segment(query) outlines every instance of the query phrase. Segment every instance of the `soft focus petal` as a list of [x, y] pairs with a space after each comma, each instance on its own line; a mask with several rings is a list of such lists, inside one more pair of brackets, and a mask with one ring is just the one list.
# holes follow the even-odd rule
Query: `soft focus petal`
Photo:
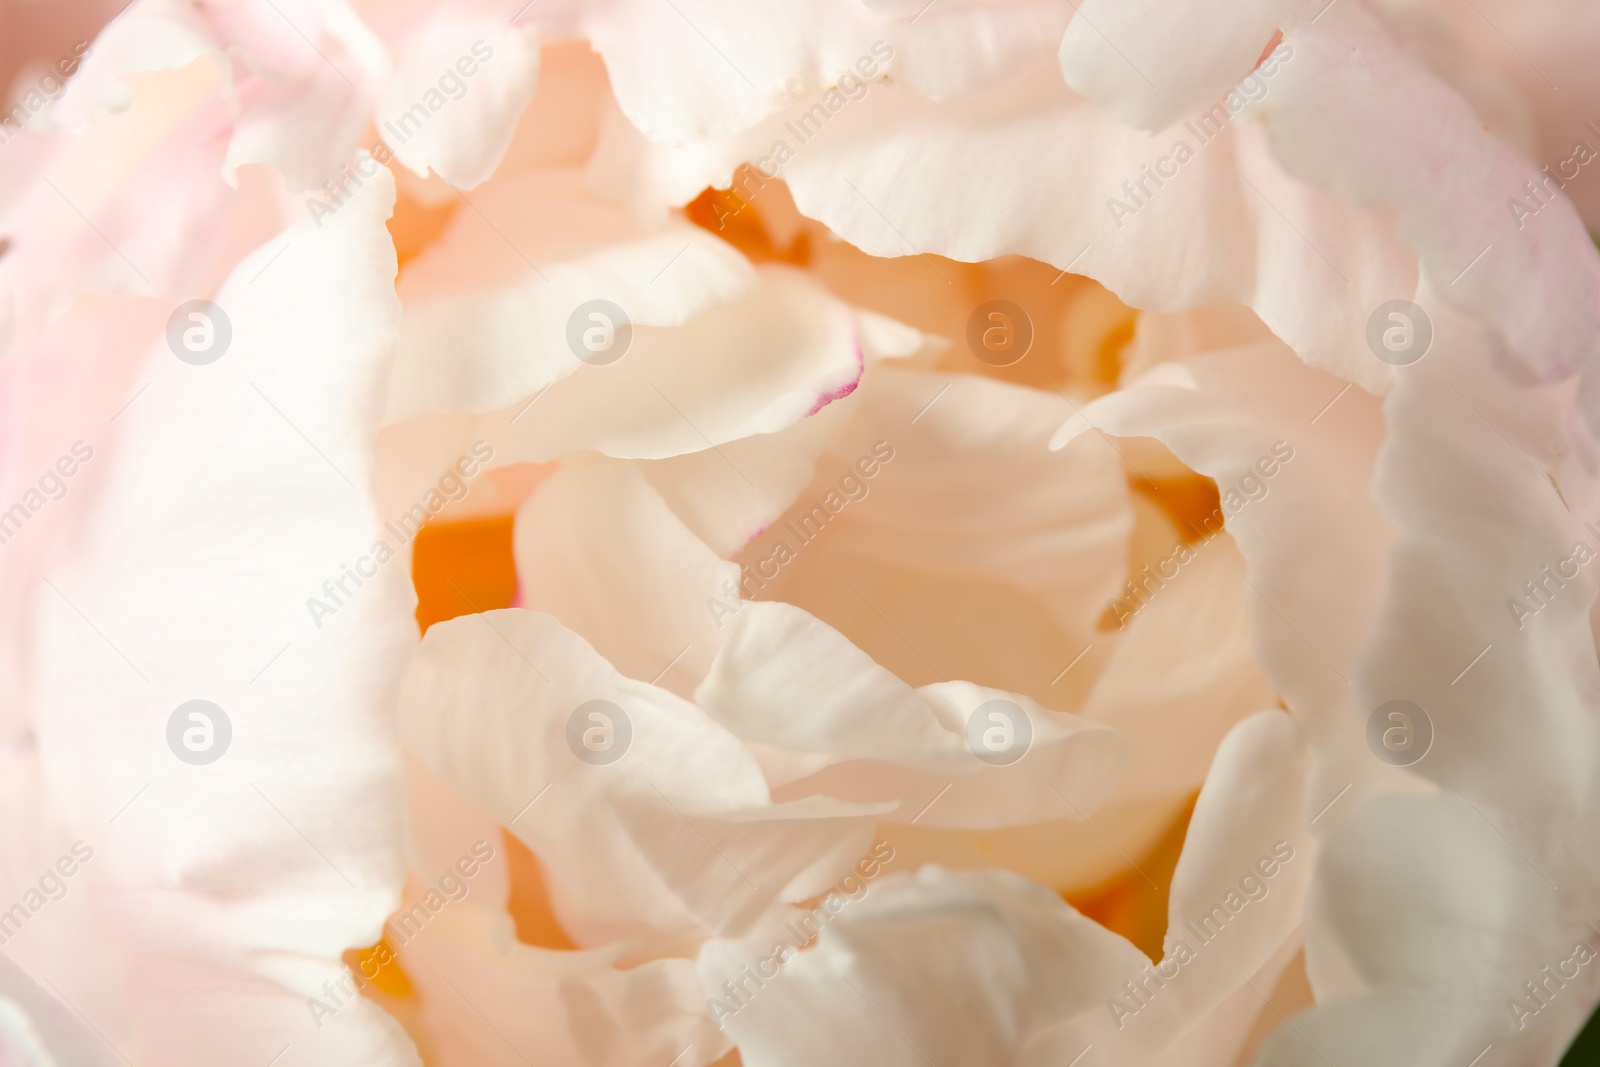
[[[99, 910], [130, 958], [126, 994], [142, 1055], [173, 1065], [282, 1057], [281, 1065], [355, 1059], [374, 1064], [414, 1064], [415, 1054], [395, 1023], [370, 1003], [356, 1003], [317, 1029], [304, 1004], [349, 948], [370, 944], [397, 897], [401, 870], [398, 756], [384, 715], [412, 629], [403, 571], [390, 567], [319, 629], [304, 602], [378, 527], [367, 485], [378, 414], [374, 391], [387, 369], [400, 311], [391, 286], [396, 261], [383, 224], [392, 203], [392, 184], [375, 180], [333, 225], [292, 230], [243, 261], [218, 296], [232, 324], [232, 344], [214, 365], [191, 367], [160, 343], [145, 358], [150, 385], [118, 419], [97, 495], [72, 551], [34, 596], [32, 624], [40, 638], [32, 667], [41, 746], [55, 795], [84, 833], [104, 842], [88, 872]], [[168, 721], [180, 705], [196, 698], [215, 702], [232, 723], [232, 744], [212, 766], [189, 766], [168, 749]]]

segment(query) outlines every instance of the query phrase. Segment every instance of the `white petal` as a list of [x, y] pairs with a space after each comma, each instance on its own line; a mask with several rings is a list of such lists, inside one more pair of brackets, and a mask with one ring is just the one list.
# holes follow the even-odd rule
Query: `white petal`
[[[1373, 495], [1401, 534], [1392, 561], [1391, 593], [1355, 681], [1366, 715], [1393, 699], [1412, 701], [1430, 719], [1435, 742], [1412, 771], [1488, 807], [1540, 826], [1567, 821], [1583, 805], [1596, 769], [1596, 697], [1600, 684], [1588, 614], [1597, 581], [1573, 556], [1580, 541], [1596, 551], [1600, 538], [1578, 519], [1591, 511], [1596, 485], [1569, 456], [1557, 466], [1569, 389], [1507, 389], [1480, 325], [1432, 299], [1423, 305], [1433, 322], [1435, 352], [1411, 368], [1385, 410], [1390, 433], [1380, 459]], [[1555, 482], [1539, 464], [1555, 467]]]
[[572, 28], [589, 39], [605, 59], [617, 99], [631, 121], [653, 140], [676, 143], [732, 134], [769, 115], [799, 96], [838, 85], [830, 109], [852, 106], [870, 82], [890, 76], [926, 96], [946, 98], [1010, 80], [1018, 70], [1046, 62], [1065, 25], [1066, 11], [1051, 3], [944, 4], [932, 9], [896, 11], [900, 19], [889, 22], [851, 0], [762, 0], [754, 6], [727, 0], [680, 9], [629, 0], [609, 5], [582, 5]]
[[708, 310], [752, 293], [757, 282], [747, 262], [732, 248], [698, 228], [680, 225], [643, 233], [623, 211], [585, 190], [575, 174], [549, 171], [496, 182], [473, 194], [443, 238], [407, 269], [399, 291], [407, 307], [387, 419], [391, 422], [424, 411], [486, 411], [506, 407], [574, 373], [587, 368], [568, 344], [569, 321], [584, 302], [605, 299], [620, 306], [637, 333], [647, 326], [682, 325]]
[[[1024, 696], [957, 681], [913, 689], [876, 664], [843, 636], [798, 608], [782, 603], [748, 603], [741, 608], [695, 700], [713, 717], [745, 740], [799, 753], [826, 756], [830, 769], [790, 788], [864, 802], [894, 800], [900, 805], [885, 821], [916, 822], [925, 827], [988, 828], [1091, 814], [1110, 789], [1122, 767], [1125, 741], [1114, 731], [1038, 705]], [[1018, 759], [994, 766], [982, 759], [1000, 744], [982, 747], [983, 731], [1010, 728], [1005, 747], [1017, 744], [1024, 728], [1030, 738]], [[992, 721], [982, 709], [997, 700], [1015, 709]], [[1005, 718], [1018, 711], [1029, 720], [1025, 726]], [[969, 721], [980, 715], [976, 747]]]
[[612, 175], [606, 189], [647, 211], [687, 201], [709, 183], [751, 196], [752, 170], [733, 176], [740, 161], [786, 180], [799, 210], [871, 255], [891, 257], [933, 253], [970, 263], [1018, 253], [1097, 279], [1131, 306], [1177, 312], [1223, 297], [1250, 307], [1308, 362], [1382, 393], [1392, 370], [1367, 354], [1361, 340], [1373, 307], [1415, 294], [1416, 258], [1395, 236], [1387, 218], [1289, 176], [1274, 159], [1259, 126], [1222, 109], [1224, 120], [1175, 126], [1154, 136], [1123, 127], [1062, 85], [1057, 71], [1046, 70], [984, 95], [936, 106], [889, 87], [878, 89], [802, 139], [793, 128], [807, 101], [737, 138], [676, 149], [652, 145], [612, 125], [596, 155], [595, 169]]
[[[1004, 872], [955, 873], [928, 866], [913, 876], [895, 875], [870, 885], [864, 898], [847, 902], [826, 926], [816, 947], [789, 959], [778, 977], [759, 989], [724, 1023], [749, 1067], [787, 1067], [831, 1062], [880, 1064], [889, 1067], [925, 1067], [930, 1062], [1009, 1063], [1044, 1026], [1097, 1004], [1118, 974], [1135, 972], [1146, 959], [1124, 940], [1082, 916], [1049, 891]], [[767, 947], [711, 942], [702, 951], [699, 974], [709, 996], [720, 996], [723, 979], [737, 976], [739, 965], [768, 954]], [[959, 1009], [939, 1010], [934, 1005], [959, 1005]]]
[[[1247, 601], [1256, 651], [1265, 675], [1315, 741], [1322, 760], [1311, 787], [1312, 813], [1353, 783], [1360, 792], [1393, 772], [1370, 755], [1364, 735], [1365, 716], [1356, 714], [1350, 686], [1359, 657], [1374, 632], [1387, 593], [1386, 578], [1393, 528], [1377, 507], [1368, 489], [1384, 430], [1377, 400], [1359, 389], [1299, 363], [1279, 344], [1272, 343], [1165, 365], [1143, 380], [1087, 406], [1084, 417], [1064, 427], [1058, 442], [1095, 426], [1120, 437], [1152, 436], [1163, 442], [1189, 467], [1216, 480], [1222, 511], [1205, 522], [1223, 521], [1246, 561]], [[1304, 566], [1307, 545], [1323, 546], [1317, 568]], [[1335, 821], [1350, 807], [1342, 802], [1327, 818]]]
[[460, 17], [438, 19], [416, 30], [375, 108], [373, 120], [398, 159], [421, 177], [435, 170], [452, 185], [471, 188], [487, 181], [504, 156], [522, 113], [538, 87], [539, 47], [532, 31], [512, 29], [503, 21], [482, 22]]
[[[579, 638], [547, 615], [510, 608], [456, 619], [431, 627], [406, 678], [401, 701], [401, 729], [409, 751], [518, 835], [544, 862], [561, 924], [584, 944], [653, 934], [738, 933], [779, 901], [802, 899], [833, 880], [865, 846], [874, 809], [818, 800], [773, 805], [760, 770], [740, 742], [691, 705], [665, 690], [624, 677]], [[585, 752], [627, 744], [613, 764], [593, 764], [578, 757], [583, 730], [608, 728]], [[622, 710], [601, 709], [604, 723], [582, 707], [599, 699]], [[541, 808], [523, 817], [535, 799]]]
[[589, 1067], [600, 1054], [617, 1063], [674, 1063], [676, 1067], [704, 1067], [722, 1058], [729, 1044], [708, 1020], [692, 960], [677, 958], [657, 959], [624, 969], [616, 966], [617, 950], [609, 948], [578, 952], [541, 949], [514, 942], [498, 944], [493, 925], [505, 916], [481, 904], [469, 901], [447, 906], [416, 939], [397, 952], [422, 999], [422, 1018], [442, 1067], [524, 1067], [529, 1061], [552, 1067]]
[[678, 520], [634, 465], [608, 462], [571, 462], [542, 484], [518, 512], [515, 535], [517, 570], [526, 608], [551, 614], [588, 641], [624, 674], [687, 695], [704, 675], [721, 640], [714, 604], [737, 596], [738, 567], [717, 557]]
[[1085, 0], [1077, 9], [1061, 43], [1060, 62], [1067, 83], [1123, 123], [1151, 130], [1161, 130], [1226, 95], [1252, 70], [1278, 27], [1286, 25], [1305, 0], [1245, 0], [1238, 2], [1195, 0], [1174, 4]]
[[[498, 822], [414, 760], [407, 763], [408, 819], [419, 847], [409, 894], [385, 932], [420, 1003], [420, 1019], [432, 1057], [446, 1067], [525, 1063], [525, 1056], [536, 1055], [544, 1062], [587, 1067], [586, 1054], [601, 1045], [626, 1058], [668, 1060], [681, 1052], [683, 1063], [706, 1064], [722, 1056], [728, 1045], [706, 1018], [692, 959], [668, 958], [639, 963], [624, 958], [630, 947], [622, 942], [586, 951], [556, 950], [524, 944], [506, 906], [511, 874]], [[543, 816], [549, 794], [522, 816], [526, 820]]]
[[[304, 600], [379, 531], [368, 484], [377, 390], [387, 372], [400, 309], [391, 288], [396, 263], [384, 222], [392, 204], [392, 183], [373, 180], [330, 225], [292, 230], [243, 261], [216, 301], [232, 321], [232, 345], [208, 367], [179, 362], [163, 341], [147, 355], [148, 388], [119, 418], [103, 459], [103, 484], [72, 553], [33, 600], [40, 740], [59, 801], [70, 798], [72, 821], [101, 842], [89, 878], [104, 921], [131, 956], [127, 997], [144, 1053], [168, 1065], [267, 1060], [291, 1043], [281, 1065], [351, 1059], [376, 1064], [414, 1064], [416, 1055], [398, 1026], [370, 1002], [356, 1002], [319, 1030], [310, 1025], [304, 999], [336, 971], [341, 953], [372, 942], [397, 897], [402, 870], [398, 756], [384, 711], [414, 629], [406, 574], [396, 566], [370, 577], [319, 629]], [[176, 708], [193, 698], [214, 701], [232, 721], [232, 744], [214, 765], [189, 766], [169, 751], [168, 723]]]
[[[1225, 531], [1187, 549], [1193, 555], [1184, 563], [1171, 540], [1164, 544], [1156, 567], [1133, 576], [1147, 602], [1119, 600], [1120, 612], [1136, 608], [1078, 713], [1127, 733], [1133, 740], [1126, 776], [1118, 783], [1117, 798], [1186, 795], [1202, 783], [1222, 737], [1243, 717], [1274, 703], [1276, 696], [1255, 660], [1248, 611], [1250, 597], [1243, 558]], [[1169, 565], [1177, 572], [1168, 582], [1159, 573]]]

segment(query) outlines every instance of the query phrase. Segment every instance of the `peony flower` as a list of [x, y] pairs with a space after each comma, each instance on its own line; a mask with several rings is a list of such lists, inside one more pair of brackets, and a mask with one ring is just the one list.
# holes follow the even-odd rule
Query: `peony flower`
[[1594, 560], [1600, 264], [1592, 239], [1595, 87], [1573, 4], [1502, 5], [977, 3], [384, 5], [137, 1], [79, 46], [41, 30], [16, 68], [0, 214], [0, 684], [5, 712], [0, 1048], [22, 1062], [575, 1065], [1556, 1063], [1597, 1001]]

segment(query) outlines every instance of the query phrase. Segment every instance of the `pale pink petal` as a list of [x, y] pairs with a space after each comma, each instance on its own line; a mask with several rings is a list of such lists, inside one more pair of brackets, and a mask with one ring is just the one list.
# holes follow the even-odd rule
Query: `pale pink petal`
[[232, 188], [219, 176], [229, 130], [213, 69], [202, 64], [181, 72], [138, 76], [132, 90], [140, 111], [98, 115], [80, 136], [30, 144], [40, 171], [2, 221], [10, 247], [0, 259], [0, 345], [17, 342], [63, 313], [81, 290], [160, 296], [178, 301], [211, 294], [237, 259], [283, 228], [284, 214], [277, 187], [261, 173], [244, 175], [241, 188]]
[[[1564, 450], [1561, 416], [1570, 403], [1570, 389], [1509, 389], [1491, 363], [1494, 351], [1478, 324], [1437, 301], [1428, 301], [1438, 352], [1412, 367], [1385, 409], [1388, 432], [1372, 493], [1400, 534], [1392, 559], [1390, 593], [1355, 680], [1367, 710], [1395, 697], [1413, 701], [1433, 720], [1434, 749], [1412, 769], [1447, 790], [1458, 789], [1476, 802], [1538, 824], [1569, 819], [1585, 802], [1596, 767], [1595, 695], [1600, 689], [1588, 612], [1596, 588], [1594, 576], [1571, 560], [1577, 543], [1600, 544], [1581, 519], [1595, 498], [1595, 483]], [[1551, 579], [1547, 566], [1577, 573]]]
[[385, 932], [420, 1003], [420, 1018], [433, 1059], [446, 1067], [525, 1064], [527, 1056], [537, 1055], [541, 1062], [586, 1067], [586, 1056], [600, 1046], [631, 1060], [663, 1060], [682, 1053], [682, 1063], [707, 1064], [725, 1054], [728, 1044], [707, 1019], [691, 959], [667, 958], [630, 966], [626, 942], [580, 951], [542, 949], [521, 942], [506, 907], [511, 877], [498, 822], [414, 760], [408, 760], [406, 775], [409, 822], [417, 849], [410, 892]]
[[960, 678], [1027, 695], [1044, 707], [1061, 706], [1061, 690], [1050, 684], [1084, 647], [1124, 577], [1132, 518], [1120, 457], [1103, 442], [1087, 442], [1062, 455], [1046, 449], [1055, 426], [1074, 412], [1067, 398], [973, 376], [929, 373], [887, 366], [879, 366], [850, 400], [860, 400], [851, 423], [817, 466], [813, 481], [775, 524], [741, 551], [744, 595], [793, 602], [838, 630], [897, 676], [915, 686]]
[[[1270, 1067], [1301, 1066], [1329, 1059], [1397, 1067], [1468, 1062], [1491, 1044], [1514, 1062], [1554, 1063], [1584, 1018], [1596, 990], [1596, 977], [1579, 972], [1577, 988], [1545, 987], [1545, 1005], [1531, 996], [1522, 982], [1540, 980], [1542, 968], [1570, 957], [1575, 944], [1592, 939], [1593, 931], [1578, 917], [1562, 918], [1557, 909], [1557, 892], [1491, 821], [1460, 796], [1384, 797], [1372, 800], [1327, 840], [1312, 906], [1312, 921], [1329, 925], [1357, 974], [1368, 984], [1369, 994], [1320, 1004], [1268, 1041], [1258, 1062]], [[1514, 998], [1525, 1003], [1522, 1015], [1510, 1009]]]
[[184, 3], [179, 0], [137, 0], [101, 33], [91, 54], [52, 112], [56, 121], [70, 128], [83, 125], [104, 107], [123, 112], [133, 102], [127, 79], [144, 71], [175, 70], [207, 56], [225, 73], [235, 127], [224, 170], [231, 181], [240, 165], [265, 162], [282, 170], [292, 191], [317, 188], [352, 160], [357, 141], [369, 117], [374, 82], [388, 74], [389, 60], [383, 45], [342, 0], [317, 5], [304, 0], [238, 0], [231, 2]]
[[1292, 174], [1328, 188], [1355, 204], [1378, 206], [1393, 214], [1396, 234], [1418, 254], [1434, 295], [1495, 330], [1514, 358], [1555, 380], [1581, 369], [1600, 352], [1600, 257], [1569, 200], [1559, 199], [1541, 208], [1523, 188], [1539, 176], [1536, 168], [1488, 130], [1467, 102], [1413, 60], [1360, 5], [1340, 4], [1290, 36], [1296, 56], [1283, 67], [1259, 107], [1274, 154]]
[[[32, 601], [34, 699], [40, 744], [55, 799], [72, 823], [101, 842], [87, 876], [100, 922], [130, 956], [125, 994], [141, 1056], [167, 1065], [268, 1060], [283, 1051], [280, 1066], [350, 1060], [376, 1064], [415, 1064], [417, 1057], [397, 1025], [368, 1001], [355, 1003], [317, 1030], [304, 1000], [335, 972], [344, 951], [372, 943], [398, 895], [402, 869], [398, 751], [383, 711], [414, 632], [405, 573], [392, 567], [365, 584], [329, 621], [308, 613], [306, 598], [377, 534], [369, 453], [378, 415], [373, 393], [387, 371], [400, 311], [391, 286], [396, 260], [383, 222], [392, 204], [392, 184], [376, 180], [330, 226], [293, 229], [241, 262], [217, 297], [232, 323], [232, 344], [213, 365], [191, 367], [158, 341], [144, 361], [151, 384], [117, 420], [98, 492], [77, 537]], [[230, 717], [233, 739], [217, 763], [191, 767], [169, 750], [167, 724], [181, 703], [212, 700]]]

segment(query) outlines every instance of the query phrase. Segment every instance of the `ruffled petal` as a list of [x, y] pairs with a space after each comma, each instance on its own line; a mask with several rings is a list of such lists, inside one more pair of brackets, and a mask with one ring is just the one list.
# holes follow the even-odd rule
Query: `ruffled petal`
[[937, 106], [887, 86], [832, 117], [820, 128], [798, 125], [805, 102], [738, 137], [676, 149], [650, 145], [620, 123], [609, 126], [591, 168], [606, 189], [648, 213], [689, 200], [708, 184], [751, 196], [771, 176], [783, 176], [800, 211], [870, 254], [888, 257], [936, 254], [970, 262], [1018, 253], [1097, 279], [1130, 306], [1177, 312], [1224, 297], [1249, 307], [1305, 360], [1380, 394], [1387, 388], [1392, 368], [1372, 357], [1362, 340], [1373, 307], [1415, 294], [1416, 257], [1395, 237], [1390, 219], [1288, 176], [1274, 159], [1260, 128], [1230, 106], [1153, 136], [1122, 126], [1062, 85], [1057, 70], [1039, 70], [1004, 88]]
[[423, 767], [407, 763], [407, 806], [416, 849], [407, 897], [384, 931], [412, 991], [402, 1003], [416, 999], [416, 1018], [433, 1059], [443, 1067], [525, 1064], [535, 1054], [541, 1062], [586, 1067], [600, 1051], [624, 1062], [669, 1061], [675, 1055], [699, 1067], [719, 1059], [729, 1047], [706, 1016], [691, 958], [630, 960], [626, 942], [578, 952], [526, 943], [558, 932], [541, 927], [524, 933], [525, 914], [506, 912], [512, 874], [498, 823]]
[[[722, 2], [681, 9], [628, 0], [622, 3], [577, 5], [570, 17], [548, 16], [550, 25], [588, 38], [605, 59], [618, 102], [631, 121], [648, 136], [663, 143], [682, 143], [736, 133], [808, 93], [831, 89], [828, 107], [835, 111], [861, 96], [870, 82], [891, 77], [926, 97], [945, 99], [1011, 80], [1017, 71], [1045, 61], [1066, 25], [1067, 14], [1058, 4], [1036, 0], [996, 3], [879, 6], [875, 11], [853, 0], [762, 0], [757, 4]], [[529, 12], [530, 21], [540, 21], [540, 12]]]
[[[622, 676], [579, 637], [548, 616], [517, 608], [443, 622], [430, 629], [406, 677], [401, 699], [401, 730], [409, 751], [529, 844], [546, 866], [558, 916], [581, 945], [658, 935], [738, 934], [779, 901], [803, 899], [832, 882], [865, 847], [876, 809], [819, 799], [774, 805], [758, 766], [739, 741], [692, 705], [665, 690]], [[583, 754], [609, 751], [621, 745], [615, 760], [586, 759]], [[585, 743], [585, 730], [611, 731]]]
[[[649, 340], [651, 326], [682, 326], [703, 313], [755, 293], [758, 280], [746, 261], [734, 249], [698, 228], [679, 225], [642, 233], [620, 209], [585, 191], [573, 175], [557, 171], [493, 184], [474, 195], [445, 237], [408, 268], [399, 290], [406, 307], [395, 377], [390, 389], [388, 421], [430, 411], [488, 411], [507, 407], [582, 370], [609, 370], [616, 360], [589, 367], [587, 347], [576, 351], [570, 338], [575, 319], [579, 332], [608, 325], [613, 332], [600, 343], [624, 345], [619, 360], [635, 364]], [[606, 299], [621, 309], [627, 323], [587, 317], [580, 305]], [[623, 338], [620, 327], [632, 323], [632, 340]], [[523, 199], [537, 206], [530, 210], [515, 206]]]
[[1317, 866], [1312, 832], [1301, 813], [1310, 755], [1300, 728], [1282, 711], [1263, 711], [1240, 722], [1220, 745], [1196, 804], [1171, 885], [1163, 957], [1155, 966], [1141, 958], [1135, 966], [1103, 983], [1104, 1004], [1051, 1036], [1056, 1049], [1078, 1049], [1092, 1043], [1116, 1062], [1135, 1062], [1181, 1043], [1188, 1031], [1242, 987], [1291, 940], [1301, 920], [1305, 894]]
[[1163, 129], [1222, 97], [1255, 68], [1278, 27], [1287, 25], [1297, 9], [1309, 7], [1305, 0], [1247, 0], [1243, 2], [1196, 0], [1175, 4], [1086, 0], [1079, 5], [1061, 43], [1059, 59], [1067, 84], [1123, 123], [1154, 131]]
[[486, 905], [468, 901], [446, 907], [419, 937], [397, 952], [423, 999], [421, 1013], [441, 1067], [514, 1067], [532, 1062], [559, 1067], [588, 1067], [602, 1056], [619, 1064], [674, 1063], [683, 1067], [704, 1067], [721, 1059], [730, 1046], [709, 1020], [692, 959], [662, 958], [624, 969], [617, 965], [618, 949], [609, 947], [577, 952], [548, 950], [499, 939], [495, 924], [505, 916]]
[[[1187, 465], [1217, 482], [1219, 510], [1204, 522], [1208, 529], [1224, 523], [1246, 561], [1246, 594], [1255, 646], [1264, 675], [1303, 724], [1318, 750], [1319, 763], [1311, 788], [1312, 813], [1349, 786], [1371, 789], [1393, 773], [1369, 753], [1351, 687], [1360, 655], [1373, 635], [1388, 591], [1386, 579], [1394, 529], [1373, 501], [1369, 489], [1384, 431], [1378, 401], [1361, 390], [1299, 363], [1280, 343], [1272, 342], [1165, 365], [1139, 382], [1092, 403], [1062, 429], [1058, 442], [1098, 430], [1121, 437], [1155, 436]], [[1316, 568], [1303, 565], [1306, 545], [1325, 545]], [[1347, 806], [1326, 816], [1336, 822]]]
[[[1021, 1051], [1050, 1023], [1092, 1007], [1123, 973], [1134, 973], [1146, 959], [1127, 942], [1084, 917], [1047, 890], [1005, 872], [953, 872], [927, 866], [914, 875], [894, 875], [870, 885], [864, 898], [845, 902], [826, 923], [815, 948], [788, 957], [778, 977], [756, 989], [721, 1020], [749, 1067], [788, 1067], [830, 1062], [883, 1064], [889, 1067], [925, 1067], [937, 1057], [967, 1064], [1026, 1062]], [[701, 981], [711, 997], [726, 997], [722, 981], [742, 979], [741, 967], [769, 954], [768, 946], [710, 942], [700, 952]], [[930, 1005], [960, 1004], [960, 1010], [930, 1010]]]
[[819, 793], [860, 802], [896, 801], [900, 807], [885, 822], [917, 822], [926, 827], [986, 828], [1084, 816], [1096, 809], [1121, 770], [1126, 743], [1116, 732], [1074, 716], [1040, 707], [1027, 697], [953, 680], [914, 690], [874, 662], [839, 633], [794, 606], [780, 603], [748, 603], [741, 608], [695, 700], [708, 714], [748, 742], [826, 759], [825, 770], [806, 760], [807, 780], [790, 784], [787, 794]]
[[30, 143], [38, 173], [0, 220], [9, 247], [0, 260], [0, 348], [21, 342], [68, 310], [77, 294], [86, 290], [183, 300], [211, 293], [243, 255], [280, 231], [287, 222], [279, 193], [258, 174], [248, 175], [241, 188], [232, 188], [219, 176], [230, 131], [213, 69], [205, 63], [184, 70], [140, 77], [128, 98], [139, 106], [137, 121], [130, 115], [100, 115], [78, 136]]
[[373, 84], [388, 75], [390, 61], [385, 48], [343, 0], [316, 5], [288, 0], [241, 0], [235, 3], [184, 3], [179, 0], [139, 0], [102, 31], [91, 54], [54, 109], [55, 120], [70, 127], [83, 125], [100, 109], [126, 110], [132, 99], [126, 79], [143, 71], [179, 69], [201, 57], [210, 57], [225, 72], [235, 125], [223, 171], [231, 181], [244, 163], [267, 163], [282, 170], [292, 191], [316, 188], [352, 161], [358, 139], [370, 116]]
[[1256, 662], [1249, 619], [1249, 595], [1244, 560], [1225, 531], [1191, 547], [1174, 533], [1156, 563], [1132, 576], [1138, 595], [1121, 597], [1113, 610], [1124, 627], [1078, 713], [1127, 733], [1132, 742], [1126, 773], [1117, 785], [1116, 800], [1161, 796], [1186, 798], [1202, 783], [1219, 742], [1236, 723], [1259, 708], [1273, 705], [1277, 696]]
[[412, 33], [375, 108], [373, 119], [398, 160], [421, 177], [433, 170], [454, 186], [472, 188], [488, 180], [506, 153], [521, 116], [538, 87], [539, 47], [532, 31], [511, 28], [505, 21], [440, 16]]
[[525, 608], [549, 613], [585, 639], [625, 675], [687, 696], [704, 676], [722, 639], [716, 605], [737, 596], [738, 567], [716, 556], [681, 523], [633, 464], [573, 461], [543, 483], [518, 512], [515, 535], [517, 568]]
[[1386, 407], [1389, 435], [1380, 458], [1373, 495], [1401, 534], [1392, 559], [1390, 593], [1355, 681], [1366, 711], [1398, 698], [1417, 705], [1431, 724], [1432, 748], [1411, 770], [1542, 832], [1582, 833], [1569, 822], [1582, 809], [1595, 773], [1600, 683], [1589, 616], [1597, 581], [1580, 562], [1600, 547], [1593, 525], [1579, 522], [1596, 500], [1596, 484], [1564, 449], [1562, 426], [1570, 389], [1507, 389], [1491, 362], [1495, 350], [1478, 325], [1435, 299], [1422, 305], [1433, 320], [1437, 352], [1412, 368]]
[[1537, 169], [1487, 129], [1469, 103], [1412, 59], [1360, 5], [1339, 4], [1290, 36], [1295, 59], [1284, 64], [1259, 108], [1276, 158], [1301, 179], [1327, 187], [1355, 204], [1378, 206], [1393, 214], [1396, 234], [1417, 252], [1434, 295], [1493, 328], [1515, 358], [1551, 379], [1563, 378], [1589, 364], [1600, 351], [1600, 257], [1570, 201], [1558, 196], [1548, 202], [1528, 191], [1542, 178]]
[[[1593, 931], [1581, 920], [1560, 920], [1557, 891], [1499, 830], [1466, 800], [1449, 795], [1434, 797], [1383, 797], [1372, 799], [1326, 841], [1313, 904], [1315, 921], [1328, 925], [1345, 951], [1347, 964], [1369, 984], [1370, 993], [1318, 1005], [1268, 1041], [1258, 1062], [1265, 1067], [1295, 1067], [1321, 1061], [1440, 1065], [1468, 1061], [1490, 1047], [1521, 1062], [1554, 1062], [1586, 1016], [1585, 994], [1544, 979], [1548, 967], [1570, 959], [1578, 943], [1592, 941]], [[1580, 980], [1592, 992], [1593, 977]]]

